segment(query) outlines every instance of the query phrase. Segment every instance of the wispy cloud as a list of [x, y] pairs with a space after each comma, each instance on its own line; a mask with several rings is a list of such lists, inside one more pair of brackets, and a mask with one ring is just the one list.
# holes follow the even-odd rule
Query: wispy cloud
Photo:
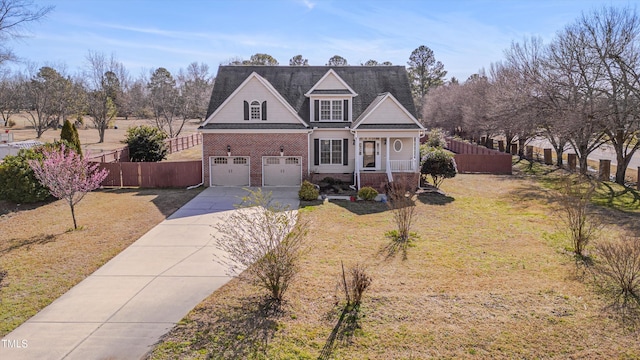
[[317, 4], [309, 0], [300, 0], [300, 4], [301, 2], [308, 10], [312, 10], [316, 5]]

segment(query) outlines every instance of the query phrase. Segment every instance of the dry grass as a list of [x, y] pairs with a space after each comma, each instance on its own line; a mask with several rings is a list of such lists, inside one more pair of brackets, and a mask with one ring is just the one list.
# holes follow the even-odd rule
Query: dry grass
[[[553, 202], [548, 190], [532, 180], [501, 176], [459, 175], [442, 185], [448, 196], [425, 194], [420, 197], [414, 229], [420, 237], [409, 250], [406, 261], [400, 256], [387, 257], [384, 249], [390, 241], [383, 235], [394, 228], [391, 212], [379, 204], [340, 202], [312, 206], [303, 210], [303, 216], [312, 221], [312, 252], [305, 258], [302, 272], [287, 294], [286, 312], [278, 317], [266, 316], [254, 289], [234, 280], [212, 295], [195, 309], [168, 335], [150, 357], [156, 359], [180, 358], [367, 359], [487, 358], [507, 359], [518, 358], [640, 358], [639, 334], [622, 325], [606, 309], [608, 302], [587, 282], [576, 278], [573, 260], [564, 250], [569, 241], [560, 236], [553, 215]], [[347, 264], [366, 262], [373, 281], [363, 300], [359, 318], [340, 318], [340, 289], [336, 287], [341, 271], [340, 260]], [[639, 221], [636, 211], [629, 214]]]
[[[152, 119], [131, 119], [117, 118], [114, 122], [116, 129], [112, 127], [106, 130], [105, 135], [105, 141], [102, 143], [98, 143], [99, 138], [97, 130], [93, 126], [90, 117], [84, 117], [85, 126], [78, 129], [80, 139], [84, 152], [89, 152], [95, 154], [121, 148], [125, 145], [121, 141], [125, 138], [127, 129], [134, 126], [145, 125], [153, 125]], [[16, 121], [16, 126], [9, 129], [14, 135], [14, 141], [31, 140], [36, 140], [44, 142], [50, 142], [60, 139], [60, 130], [50, 129], [44, 132], [40, 139], [36, 139], [36, 132], [27, 120], [27, 114], [23, 113], [12, 116], [12, 120]], [[198, 126], [199, 122], [195, 120], [189, 120], [180, 135], [185, 135], [195, 133]]]
[[106, 190], [90, 193], [77, 206], [77, 217], [80, 230], [70, 231], [72, 222], [68, 205], [62, 201], [32, 205], [15, 205], [0, 201], [0, 267], [9, 272], [6, 281], [8, 286], [0, 291], [0, 336], [5, 335], [94, 271], [196, 195], [200, 190], [155, 190], [130, 190]]

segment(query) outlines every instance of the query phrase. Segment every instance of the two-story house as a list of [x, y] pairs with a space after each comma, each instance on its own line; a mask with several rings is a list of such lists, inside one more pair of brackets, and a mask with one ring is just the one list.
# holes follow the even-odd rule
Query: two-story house
[[299, 186], [303, 178], [311, 175], [318, 180], [328, 176], [353, 183], [355, 187], [369, 186], [380, 187], [387, 182], [402, 176], [418, 185], [420, 137], [424, 136], [424, 128], [417, 119], [406, 70], [401, 66], [221, 66], [218, 71], [205, 122], [199, 129], [203, 136], [203, 182], [210, 186]]

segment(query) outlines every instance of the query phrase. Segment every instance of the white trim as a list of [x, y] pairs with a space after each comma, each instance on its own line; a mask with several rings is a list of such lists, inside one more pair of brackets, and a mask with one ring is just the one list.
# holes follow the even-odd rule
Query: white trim
[[[377, 171], [381, 170], [381, 157], [382, 159], [381, 152], [381, 143], [380, 138], [360, 137], [359, 139], [360, 141], [359, 146], [363, 154], [356, 154], [356, 157], [359, 157], [362, 165], [360, 171]], [[375, 162], [376, 166], [372, 168], [370, 167], [365, 167], [364, 160], [363, 162], [364, 156], [364, 142], [374, 142], [374, 150]]]
[[378, 101], [372, 109], [368, 109], [367, 113], [356, 123], [353, 129], [357, 129], [360, 125], [364, 123], [367, 118], [373, 113], [375, 112], [378, 107], [388, 99], [391, 99], [405, 114], [412, 121], [419, 126], [419, 130], [423, 130], [425, 129], [421, 123], [403, 106], [399, 103], [397, 99], [390, 93], [386, 93], [383, 98]]
[[[259, 101], [254, 99], [254, 100], [249, 101], [249, 121], [254, 120], [262, 120], [262, 102]], [[253, 112], [252, 111], [254, 107], [254, 102], [257, 103], [258, 115], [258, 117], [254, 119], [252, 115], [253, 115]]]
[[[329, 69], [318, 82], [317, 81], [308, 92], [304, 94], [306, 97], [315, 96], [317, 95], [312, 95], [312, 93], [316, 88], [320, 84], [331, 74], [333, 74], [344, 87], [349, 91], [350, 91], [352, 96], [357, 96], [357, 94], [333, 69]], [[345, 96], [348, 94], [344, 94]], [[336, 95], [332, 95], [330, 96], [334, 96]]]
[[[319, 166], [342, 165], [344, 164], [344, 145], [343, 143], [344, 139], [340, 138], [318, 138], [318, 143], [319, 147], [318, 151], [319, 161]], [[322, 163], [322, 144], [321, 144], [323, 140], [330, 141], [330, 163]], [[339, 141], [340, 145], [340, 163], [332, 163], [333, 157], [333, 141]]]
[[270, 91], [272, 95], [276, 97], [289, 112], [302, 124], [306, 126], [307, 125], [292, 107], [272, 85], [265, 79], [255, 72], [252, 72], [225, 100], [205, 121], [202, 126], [206, 125], [213, 120], [213, 119], [218, 113], [223, 108], [253, 79], [257, 79], [261, 83]]
[[[402, 151], [403, 147], [403, 143], [401, 139], [395, 139], [393, 143], [393, 147], [394, 151], [398, 153]], [[395, 146], [398, 141], [400, 144], [400, 149], [396, 149], [396, 146]]]
[[[345, 112], [344, 101], [346, 99], [334, 98], [329, 98], [325, 99], [318, 99], [320, 108], [318, 109], [319, 118], [317, 122], [344, 122], [344, 110]], [[325, 102], [329, 102], [329, 111], [330, 119], [322, 119], [322, 104], [323, 100]], [[333, 119], [334, 102], [339, 102], [340, 104], [341, 111], [340, 115], [338, 119]]]

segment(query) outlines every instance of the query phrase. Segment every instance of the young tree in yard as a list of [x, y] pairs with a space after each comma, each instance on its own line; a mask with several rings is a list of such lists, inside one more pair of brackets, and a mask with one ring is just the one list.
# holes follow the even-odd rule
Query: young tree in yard
[[584, 175], [578, 176], [568, 176], [562, 179], [561, 183], [559, 205], [560, 203], [560, 216], [567, 230], [568, 237], [572, 244], [572, 249], [577, 260], [582, 261], [587, 257], [585, 251], [588, 244], [597, 237], [599, 230], [603, 227], [591, 208], [591, 199], [596, 189], [596, 184]]
[[395, 241], [404, 245], [402, 250], [406, 251], [406, 244], [411, 240], [411, 230], [415, 216], [416, 202], [415, 185], [401, 179], [392, 181], [389, 185], [388, 194], [388, 201], [387, 203], [393, 214], [393, 217], [397, 227], [397, 233], [393, 233], [393, 237]]
[[596, 267], [596, 272], [602, 280], [605, 289], [609, 290], [613, 296], [615, 304], [619, 306], [621, 310], [634, 309], [637, 311], [640, 307], [640, 238], [629, 235], [623, 235], [618, 240], [610, 239], [598, 242], [595, 247], [599, 260]]
[[80, 155], [82, 155], [82, 151], [78, 133], [76, 128], [74, 124], [71, 124], [70, 120], [65, 120], [63, 126], [61, 130], [60, 139], [67, 142], [71, 148], [73, 150]]
[[215, 237], [216, 245], [228, 255], [216, 259], [222, 264], [228, 267], [230, 275], [238, 275], [240, 279], [245, 280], [268, 291], [270, 299], [274, 301], [276, 306], [282, 302], [286, 291], [300, 269], [300, 261], [307, 248], [306, 235], [308, 227], [307, 223], [300, 219], [297, 211], [293, 211], [286, 206], [272, 202], [271, 193], [265, 193], [259, 188], [244, 198], [242, 208], [232, 213], [227, 219], [216, 226], [218, 233]]
[[438, 188], [446, 178], [452, 178], [456, 176], [457, 170], [455, 160], [453, 156], [443, 149], [433, 148], [423, 146], [421, 149], [421, 175], [426, 178], [427, 175], [431, 176], [435, 187]]
[[165, 142], [167, 135], [159, 129], [151, 126], [141, 125], [142, 126], [132, 127], [127, 130], [127, 134], [124, 143], [128, 145], [130, 159], [134, 162], [157, 162], [166, 159], [167, 153], [167, 148]]
[[98, 188], [109, 172], [106, 169], [98, 170], [100, 164], [88, 162], [88, 159], [83, 157], [72, 150], [66, 148], [63, 143], [60, 147], [54, 147], [43, 151], [44, 158], [41, 162], [36, 160], [30, 161], [30, 165], [33, 170], [36, 177], [42, 184], [49, 188], [51, 195], [59, 199], [63, 199], [69, 204], [74, 225], [74, 229], [78, 229], [75, 214], [75, 205], [84, 198], [87, 193]]

